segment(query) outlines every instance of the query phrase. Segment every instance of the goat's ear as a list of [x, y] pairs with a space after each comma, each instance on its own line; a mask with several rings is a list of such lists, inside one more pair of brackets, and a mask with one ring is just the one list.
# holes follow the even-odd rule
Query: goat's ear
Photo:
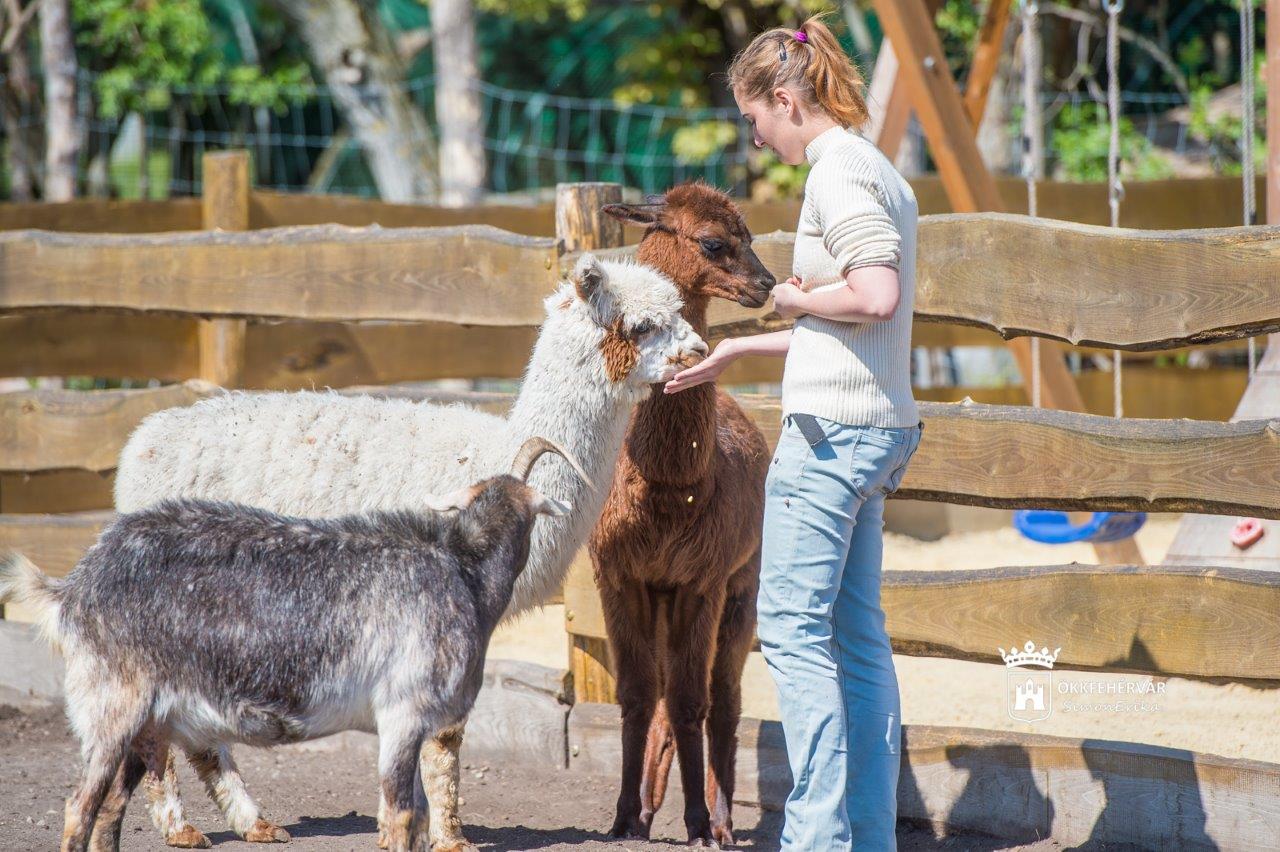
[[463, 509], [470, 505], [477, 493], [477, 489], [472, 486], [461, 488], [444, 495], [428, 495], [425, 500], [426, 506], [430, 510], [440, 512]]
[[607, 204], [602, 207], [603, 212], [619, 220], [646, 227], [657, 224], [660, 220], [666, 208], [661, 196], [649, 196], [659, 201], [639, 205], [633, 204]]
[[604, 286], [606, 278], [605, 272], [598, 259], [594, 255], [587, 253], [580, 258], [575, 265], [572, 278], [578, 296], [584, 301], [590, 302]]
[[531, 509], [536, 514], [543, 514], [554, 517], [564, 516], [569, 514], [571, 507], [566, 503], [546, 496], [535, 490], [531, 489]]

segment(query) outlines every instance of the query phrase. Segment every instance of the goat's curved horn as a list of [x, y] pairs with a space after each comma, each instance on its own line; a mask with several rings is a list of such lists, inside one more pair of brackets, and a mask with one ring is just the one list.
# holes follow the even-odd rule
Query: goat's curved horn
[[565, 460], [588, 487], [594, 487], [585, 471], [574, 457], [557, 444], [545, 438], [538, 436], [534, 436], [529, 438], [523, 443], [516, 456], [511, 469], [511, 475], [523, 481], [526, 480], [535, 462], [544, 454], [550, 452], [560, 455]]

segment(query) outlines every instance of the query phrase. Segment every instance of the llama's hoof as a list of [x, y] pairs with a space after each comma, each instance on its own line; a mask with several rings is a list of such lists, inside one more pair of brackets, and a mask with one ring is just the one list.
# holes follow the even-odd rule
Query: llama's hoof
[[626, 817], [619, 815], [609, 832], [609, 838], [621, 840], [627, 839], [650, 840], [650, 823], [638, 817]]
[[166, 842], [170, 847], [185, 848], [197, 848], [204, 849], [211, 848], [212, 844], [209, 839], [193, 826], [187, 824], [180, 829], [168, 835]]
[[385, 829], [379, 828], [376, 844], [378, 848], [384, 850], [389, 848], [389, 842], [388, 835]]
[[728, 847], [734, 845], [734, 839], [731, 825], [712, 825], [712, 834], [715, 840], [723, 847]]
[[287, 843], [292, 839], [286, 830], [260, 818], [254, 824], [244, 835], [243, 839], [248, 842], [255, 843]]

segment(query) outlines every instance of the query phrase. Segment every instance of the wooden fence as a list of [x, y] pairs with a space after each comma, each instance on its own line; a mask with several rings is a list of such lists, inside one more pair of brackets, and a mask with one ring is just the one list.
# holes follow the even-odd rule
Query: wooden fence
[[[77, 234], [20, 230], [0, 235], [0, 375], [73, 374], [155, 376], [181, 383], [152, 389], [81, 392], [41, 390], [0, 395], [0, 547], [19, 548], [55, 575], [66, 572], [108, 519], [110, 479], [118, 452], [136, 422], [154, 410], [191, 403], [216, 390], [209, 378], [251, 387], [281, 387], [280, 370], [318, 377], [336, 354], [324, 329], [347, 329], [349, 343], [372, 329], [393, 328], [377, 345], [412, 354], [415, 364], [378, 379], [518, 374], [541, 316], [540, 300], [573, 258], [562, 246], [585, 235], [522, 236], [487, 225], [361, 229], [328, 224], [242, 231], [265, 198], [249, 192], [243, 159], [222, 155], [206, 166], [208, 193], [199, 207], [175, 201], [173, 209], [224, 229], [195, 233]], [[1140, 351], [1156, 351], [1280, 330], [1280, 228], [1138, 232], [1007, 215], [937, 215], [921, 219], [916, 329], [982, 329], [982, 335], [1026, 335]], [[1215, 567], [1068, 566], [884, 574], [884, 604], [894, 648], [900, 653], [999, 663], [997, 647], [1025, 637], [1062, 646], [1057, 668], [1133, 672], [1280, 687], [1280, 575]], [[1182, 511], [1280, 518], [1280, 422], [1117, 419], [1017, 406], [924, 402], [925, 438], [896, 497], [1000, 507]], [[914, 726], [905, 735], [903, 815], [1020, 836], [1029, 831], [1149, 845], [1183, 845], [1202, 835], [1226, 847], [1246, 848], [1273, 834], [1280, 807], [1280, 767], [1122, 743]], [[578, 704], [570, 717], [571, 767], [607, 766], [617, 733], [611, 712], [611, 664], [590, 568], [580, 555], [565, 586], [566, 626]], [[744, 739], [743, 795], [774, 804], [785, 787], [777, 733], [766, 725]], [[713, 334], [782, 327], [778, 319], [718, 302], [712, 313]], [[1128, 809], [1126, 819], [1103, 808], [1088, 825], [1063, 816], [1098, 785]], [[780, 428], [777, 399], [744, 395], [739, 399], [773, 444]], [[774, 234], [757, 241], [762, 256], [775, 273], [789, 272], [792, 234]], [[455, 395], [499, 412], [511, 403], [507, 395]], [[383, 388], [374, 392], [428, 396], [424, 391]]]

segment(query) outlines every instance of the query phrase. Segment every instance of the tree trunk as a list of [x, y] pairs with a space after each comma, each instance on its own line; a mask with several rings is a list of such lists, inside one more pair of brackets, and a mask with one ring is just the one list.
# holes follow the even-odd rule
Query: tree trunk
[[39, 11], [40, 35], [44, 81], [46, 120], [46, 167], [44, 183], [44, 199], [50, 201], [65, 201], [74, 198], [76, 193], [76, 173], [80, 139], [77, 125], [75, 96], [77, 68], [72, 35], [68, 0], [43, 0]]
[[10, 201], [32, 201], [35, 196], [35, 182], [37, 171], [37, 153], [41, 146], [33, 143], [33, 131], [22, 122], [32, 114], [31, 105], [34, 98], [35, 88], [30, 73], [26, 36], [22, 34], [17, 37], [7, 55], [7, 74], [0, 90], [0, 116], [6, 140], [6, 158], [10, 179]]
[[462, 206], [478, 204], [483, 200], [485, 177], [481, 96], [476, 85], [479, 79], [475, 41], [474, 9], [471, 0], [432, 0], [430, 11], [436, 87], [435, 102], [439, 132], [440, 200], [444, 206]]
[[362, 148], [380, 194], [384, 200], [400, 202], [435, 199], [437, 191], [434, 143], [424, 116], [403, 86], [404, 72], [392, 40], [377, 14], [376, 4], [359, 0], [272, 0], [279, 9], [294, 22], [350, 128]]

